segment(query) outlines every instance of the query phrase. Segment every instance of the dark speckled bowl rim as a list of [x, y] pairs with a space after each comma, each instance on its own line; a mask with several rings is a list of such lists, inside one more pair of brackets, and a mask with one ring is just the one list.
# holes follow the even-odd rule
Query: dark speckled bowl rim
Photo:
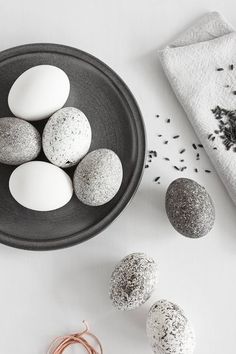
[[130, 90], [121, 78], [108, 66], [103, 62], [87, 52], [68, 46], [59, 44], [43, 43], [35, 43], [31, 44], [27, 44], [11, 48], [0, 52], [0, 63], [16, 56], [38, 52], [49, 52], [55, 54], [62, 54], [74, 57], [84, 61], [95, 67], [113, 83], [121, 96], [125, 99], [133, 116], [133, 118], [136, 124], [136, 131], [138, 142], [138, 148], [136, 164], [131, 181], [127, 189], [113, 209], [98, 223], [86, 229], [74, 234], [56, 239], [39, 240], [35, 241], [17, 237], [4, 233], [0, 230], [0, 242], [9, 246], [27, 250], [54, 250], [72, 246], [90, 239], [98, 234], [111, 224], [119, 215], [129, 203], [137, 190], [142, 178], [144, 167], [146, 151], [146, 138], [145, 127], [141, 112], [137, 103], [133, 95]]

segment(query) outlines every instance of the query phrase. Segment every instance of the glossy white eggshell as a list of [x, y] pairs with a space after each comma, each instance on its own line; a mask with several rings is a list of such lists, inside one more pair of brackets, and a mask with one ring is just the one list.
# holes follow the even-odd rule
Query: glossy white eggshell
[[61, 207], [68, 203], [72, 196], [73, 192], [72, 182], [69, 176], [61, 169], [49, 163], [41, 161], [32, 161], [21, 165], [14, 170], [11, 175], [9, 181], [9, 189], [14, 199], [20, 204], [29, 209], [40, 211], [48, 211], [60, 208]]
[[16, 117], [31, 121], [43, 119], [50, 116], [64, 105], [69, 95], [70, 89], [70, 84], [69, 79], [65, 72], [56, 66], [48, 65], [38, 65], [27, 70], [20, 75], [13, 84], [9, 92], [8, 99], [8, 104], [11, 111]]
[[84, 113], [78, 109], [73, 107], [64, 107], [53, 114], [49, 119], [45, 126], [42, 139], [43, 149], [45, 154], [49, 161], [58, 166], [64, 168], [70, 167], [78, 163], [88, 151], [91, 143], [92, 135], [90, 124]]

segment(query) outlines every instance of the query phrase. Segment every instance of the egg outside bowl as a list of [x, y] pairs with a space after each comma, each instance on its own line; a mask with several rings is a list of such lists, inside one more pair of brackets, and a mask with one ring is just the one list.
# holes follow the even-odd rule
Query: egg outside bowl
[[[65, 71], [69, 77], [71, 85], [70, 95], [65, 105], [79, 108], [85, 113], [91, 125], [93, 136], [90, 151], [100, 148], [108, 148], [117, 153], [121, 160], [124, 174], [122, 184], [118, 193], [109, 203], [98, 207], [92, 207], [84, 205], [73, 195], [71, 201], [62, 208], [48, 212], [38, 212], [25, 208], [17, 203], [10, 194], [8, 183], [11, 173], [16, 167], [0, 164], [0, 242], [9, 246], [32, 250], [52, 250], [71, 246], [87, 240], [98, 234], [113, 222], [129, 202], [137, 189], [142, 176], [145, 157], [145, 128], [139, 108], [132, 94], [126, 85], [114, 71], [98, 59], [80, 50], [62, 45], [52, 44], [29, 44], [2, 51], [0, 55], [0, 117], [12, 116], [7, 101], [9, 91], [16, 78], [26, 70], [33, 66], [44, 64], [55, 65]], [[47, 120], [32, 123], [42, 133]], [[42, 151], [37, 160], [47, 161]], [[72, 177], [75, 167], [66, 170]]]

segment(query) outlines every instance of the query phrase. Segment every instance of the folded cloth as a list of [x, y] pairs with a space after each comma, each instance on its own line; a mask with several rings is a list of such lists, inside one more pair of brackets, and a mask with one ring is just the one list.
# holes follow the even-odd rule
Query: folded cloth
[[198, 136], [230, 195], [236, 205], [236, 33], [232, 27], [222, 18], [220, 14], [213, 12], [205, 15], [194, 25], [185, 32], [171, 44], [159, 52], [161, 62], [165, 72], [176, 95], [183, 107], [195, 131]]

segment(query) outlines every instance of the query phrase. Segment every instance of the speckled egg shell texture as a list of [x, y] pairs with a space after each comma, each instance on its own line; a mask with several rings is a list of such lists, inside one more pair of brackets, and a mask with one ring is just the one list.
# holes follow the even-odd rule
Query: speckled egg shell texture
[[143, 253], [134, 253], [125, 257], [115, 268], [111, 276], [109, 293], [111, 301], [117, 309], [125, 311], [137, 308], [146, 302], [150, 297], [156, 287], [158, 279], [158, 272], [157, 265], [154, 260]]
[[204, 187], [200, 185], [196, 182], [190, 179], [184, 178], [179, 178], [172, 182], [168, 188], [165, 201], [166, 211], [168, 217], [171, 223], [176, 230], [183, 235], [192, 238], [198, 238], [206, 235], [213, 227], [215, 219], [215, 210], [213, 202], [210, 196]]
[[182, 309], [177, 305], [173, 303], [166, 300], [160, 300], [155, 303], [151, 308], [148, 315], [146, 326], [147, 331], [147, 335], [151, 344], [154, 353], [159, 354], [191, 354], [194, 352], [195, 344], [195, 335], [192, 327], [188, 319], [185, 315]]
[[88, 151], [90, 147], [92, 134], [89, 122], [84, 113], [78, 109], [73, 107], [65, 107], [54, 113], [49, 119], [44, 128], [42, 141], [44, 153], [50, 162], [60, 167], [65, 168], [72, 166], [78, 163]]
[[33, 160], [37, 157], [41, 149], [41, 138], [39, 133], [35, 127], [28, 122], [14, 117], [5, 117], [0, 119], [0, 162], [5, 164], [14, 165], [19, 165], [26, 162]]
[[78, 165], [74, 174], [74, 187], [75, 193], [79, 200], [88, 205], [93, 206], [100, 206], [110, 201], [117, 193], [121, 185], [123, 176], [123, 171], [121, 162], [119, 158], [112, 150], [106, 149], [99, 149], [91, 152], [87, 155], [84, 158]]

